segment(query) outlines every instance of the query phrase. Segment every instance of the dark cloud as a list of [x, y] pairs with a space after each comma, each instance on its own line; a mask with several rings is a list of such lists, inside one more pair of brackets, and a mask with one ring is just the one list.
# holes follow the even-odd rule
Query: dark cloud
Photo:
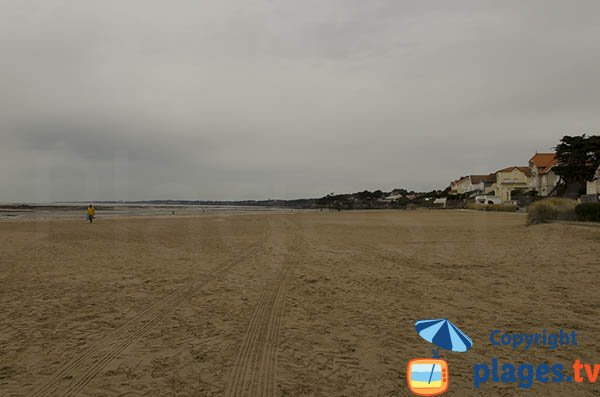
[[51, 2], [21, 0], [4, 2], [0, 20], [0, 181], [3, 201], [37, 201], [98, 199], [191, 198], [217, 199], [318, 196], [334, 191], [402, 187], [421, 189], [441, 188], [460, 174], [489, 172], [508, 165], [525, 163], [532, 152], [550, 149], [564, 133], [598, 132], [600, 99], [599, 56], [600, 28], [596, 20], [600, 6], [596, 1], [565, 2], [559, 1], [464, 1], [442, 2], [402, 1], [343, 1], [155, 2], [151, 1]]

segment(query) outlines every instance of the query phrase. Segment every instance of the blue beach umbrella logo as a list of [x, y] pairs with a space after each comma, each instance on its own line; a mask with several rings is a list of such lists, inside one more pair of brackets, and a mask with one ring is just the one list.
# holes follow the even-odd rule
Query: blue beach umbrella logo
[[449, 374], [448, 365], [446, 361], [439, 358], [439, 351], [442, 349], [457, 352], [466, 352], [472, 347], [473, 343], [469, 337], [451, 322], [447, 319], [432, 319], [430, 320], [420, 320], [415, 323], [415, 328], [417, 332], [421, 337], [435, 346], [432, 359], [414, 359], [409, 362], [407, 370], [407, 384], [412, 393], [419, 396], [433, 396], [442, 394], [448, 389], [449, 379]]
[[458, 352], [465, 352], [471, 348], [473, 343], [470, 337], [469, 337], [451, 322], [447, 319], [434, 319], [430, 320], [420, 320], [415, 323], [415, 328], [418, 334], [424, 339], [436, 346], [438, 348], [433, 350], [433, 354], [434, 358], [438, 358], [440, 348], [451, 351]]

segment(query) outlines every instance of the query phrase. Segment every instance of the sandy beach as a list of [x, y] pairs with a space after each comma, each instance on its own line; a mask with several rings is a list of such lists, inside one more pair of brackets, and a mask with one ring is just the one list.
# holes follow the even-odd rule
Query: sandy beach
[[[404, 378], [409, 359], [431, 356], [431, 345], [416, 335], [414, 321], [429, 318], [449, 318], [473, 339], [473, 348], [467, 353], [442, 352], [450, 367], [451, 385], [448, 396], [480, 395], [598, 396], [596, 384], [534, 384], [530, 390], [521, 390], [514, 384], [488, 383], [473, 391], [473, 365], [496, 358], [513, 363], [562, 362], [567, 367], [576, 359], [593, 363], [600, 361], [598, 306], [600, 228], [555, 224], [526, 227], [524, 215], [465, 211], [393, 211], [333, 212], [301, 211], [284, 213], [216, 213], [185, 216], [99, 218], [91, 226], [82, 219], [8, 220], [0, 221], [0, 396], [90, 395], [103, 396], [175, 395], [182, 396], [410, 396]], [[562, 329], [578, 331], [579, 345], [554, 350], [538, 347], [524, 352], [490, 345], [488, 337], [493, 328], [518, 334]]]

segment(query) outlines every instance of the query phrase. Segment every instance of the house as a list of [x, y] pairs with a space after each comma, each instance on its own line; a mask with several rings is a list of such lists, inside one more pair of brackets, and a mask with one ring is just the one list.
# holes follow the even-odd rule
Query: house
[[450, 182], [450, 189], [449, 194], [458, 194], [458, 183], [460, 180], [459, 178], [458, 180], [454, 180]]
[[554, 189], [559, 179], [558, 175], [556, 175], [553, 169], [557, 164], [556, 153], [536, 153], [529, 161], [529, 166], [531, 173], [530, 190], [534, 190], [541, 196], [548, 196]]
[[594, 178], [591, 181], [587, 181], [586, 192], [589, 195], [596, 195], [596, 196], [600, 195], [600, 166], [596, 171]]
[[443, 208], [446, 208], [447, 202], [447, 197], [442, 197], [444, 198], [436, 198], [433, 203], [435, 207], [436, 206], [439, 206]]
[[455, 181], [451, 181], [451, 193], [458, 194], [465, 194], [467, 193], [476, 194], [478, 193], [485, 194], [491, 191], [491, 187], [496, 179], [495, 174], [490, 174], [486, 175], [472, 175], [464, 176]]
[[390, 201], [398, 200], [403, 198], [405, 197], [401, 194], [391, 194], [386, 197], [385, 196], [385, 201], [392, 202]]
[[493, 186], [496, 181], [496, 175], [492, 173], [487, 175], [470, 175], [472, 189], [470, 190], [473, 192], [487, 194], [493, 192], [494, 189]]
[[525, 191], [530, 190], [531, 185], [532, 175], [530, 167], [524, 166], [512, 166], [499, 170], [495, 173], [496, 177], [496, 183], [494, 187], [496, 196], [500, 197], [501, 201], [505, 202], [513, 200], [511, 194], [514, 190], [521, 190]]
[[468, 176], [464, 176], [460, 178], [459, 178], [456, 183], [456, 190], [458, 194], [464, 194], [470, 191], [471, 183], [470, 184], [470, 179]]

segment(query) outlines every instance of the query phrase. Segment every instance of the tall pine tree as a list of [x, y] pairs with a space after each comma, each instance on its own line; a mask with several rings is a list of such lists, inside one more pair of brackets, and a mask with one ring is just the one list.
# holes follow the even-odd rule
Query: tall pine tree
[[600, 136], [587, 136], [584, 134], [580, 136], [564, 136], [556, 148], [556, 153], [558, 164], [554, 169], [555, 173], [560, 176], [560, 183], [557, 190], [560, 195], [577, 196], [585, 192], [586, 181], [592, 180], [596, 171], [600, 165]]

